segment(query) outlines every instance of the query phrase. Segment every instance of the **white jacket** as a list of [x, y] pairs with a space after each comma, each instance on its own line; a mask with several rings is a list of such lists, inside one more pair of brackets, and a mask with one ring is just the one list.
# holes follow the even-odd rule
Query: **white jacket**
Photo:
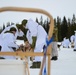
[[16, 30], [15, 38], [16, 40], [17, 36], [23, 36], [25, 34], [21, 31], [18, 31], [18, 27], [17, 29], [16, 25], [11, 25], [7, 27], [1, 32], [1, 36], [7, 31], [9, 31], [11, 27], [15, 27], [17, 31]]
[[[29, 29], [27, 33], [27, 37], [29, 42], [30, 42], [31, 45], [32, 43], [32, 36], [36, 36], [37, 37], [36, 44], [34, 51], [35, 52], [41, 52], [41, 50], [42, 50], [44, 45], [46, 44], [46, 40], [47, 34], [43, 27], [41, 25], [37, 25], [39, 24], [37, 23], [32, 20], [28, 20], [28, 23], [26, 24], [26, 28]], [[41, 61], [41, 59], [38, 55], [38, 58], [36, 55], [35, 60], [36, 61]]]
[[[1, 52], [13, 52], [15, 51], [11, 48], [14, 47], [17, 49], [18, 49], [18, 46], [15, 42], [15, 38], [14, 40], [15, 37], [13, 33], [5, 33], [4, 35], [3, 33], [2, 40], [1, 46], [2, 46]], [[1, 56], [7, 59], [15, 59], [15, 57], [13, 56]]]

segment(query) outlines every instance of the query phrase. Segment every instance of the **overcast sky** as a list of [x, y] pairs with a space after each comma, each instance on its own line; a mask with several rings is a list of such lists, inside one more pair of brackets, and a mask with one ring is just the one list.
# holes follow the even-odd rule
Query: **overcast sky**
[[[49, 12], [53, 17], [53, 18], [57, 18], [58, 15], [60, 17], [63, 18], [63, 16], [66, 16], [66, 18], [72, 18], [73, 14], [75, 14], [76, 16], [76, 0], [0, 0], [0, 7], [12, 6], [21, 7], [36, 8], [44, 9], [45, 10]], [[14, 13], [10, 12], [2, 12], [4, 13], [0, 13], [0, 25], [2, 25], [2, 23], [7, 23], [5, 22], [11, 21], [17, 23], [19, 22], [20, 24], [21, 20], [23, 20], [25, 18], [29, 19], [30, 18], [36, 19], [34, 18], [39, 17], [42, 15], [40, 14], [36, 15], [38, 14], [23, 13], [13, 12]]]

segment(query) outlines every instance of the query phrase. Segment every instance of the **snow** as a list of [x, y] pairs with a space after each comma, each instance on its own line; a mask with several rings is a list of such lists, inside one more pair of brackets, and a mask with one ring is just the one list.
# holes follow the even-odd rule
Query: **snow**
[[[51, 71], [50, 69], [51, 74], [49, 75], [76, 75], [76, 52], [72, 50], [74, 49], [72, 48], [62, 48], [61, 46], [60, 51], [58, 48], [58, 60], [57, 61], [53, 61], [55, 60], [50, 61], [51, 65]], [[30, 69], [30, 75], [39, 75], [39, 69]]]
[[[58, 48], [58, 60], [57, 61], [53, 61], [52, 59], [52, 61], [50, 60], [51, 65], [50, 68], [51, 68], [50, 71], [51, 74], [49, 75], [76, 75], [76, 52], [72, 50], [74, 49], [72, 48], [63, 48], [61, 45], [60, 50]], [[40, 69], [34, 68], [36, 69], [31, 69], [30, 67], [30, 75], [39, 75], [39, 73]], [[21, 41], [18, 41], [18, 45], [19, 44], [21, 44]], [[59, 41], [58, 44], [61, 44]], [[23, 41], [22, 42], [23, 44]], [[19, 43], [19, 42], [20, 42], [20, 43]]]
[[[60, 47], [60, 51], [58, 48], [58, 60], [57, 61], [51, 60], [53, 61], [50, 60], [51, 65], [50, 68], [51, 68], [50, 71], [51, 74], [49, 75], [76, 75], [76, 52], [72, 50], [74, 49], [72, 48], [66, 48]], [[30, 68], [30, 75], [39, 75], [39, 73], [40, 69], [36, 68], [32, 68], [34, 69]], [[23, 40], [22, 42], [17, 40], [17, 44], [24, 44]], [[59, 44], [60, 44], [60, 43], [59, 42]]]
[[16, 40], [16, 44], [19, 45], [23, 44], [24, 46], [25, 44], [23, 40]]
[[76, 64], [75, 66], [76, 62], [76, 52], [73, 51], [73, 48], [67, 48], [69, 49], [65, 48], [61, 48], [61, 50], [59, 52], [58, 60], [56, 61], [52, 61], [51, 64], [52, 68], [51, 66], [51, 75], [76, 75], [76, 70], [75, 72], [76, 68]]

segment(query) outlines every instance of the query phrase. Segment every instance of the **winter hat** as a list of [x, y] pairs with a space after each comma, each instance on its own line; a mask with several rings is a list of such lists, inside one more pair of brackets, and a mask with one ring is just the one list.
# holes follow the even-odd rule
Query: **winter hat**
[[26, 25], [27, 21], [25, 18], [23, 21], [22, 19], [22, 25]]
[[16, 32], [17, 31], [15, 27], [11, 27], [10, 30], [11, 31], [15, 31]]
[[16, 27], [19, 29], [21, 29], [21, 25], [20, 24], [16, 24]]

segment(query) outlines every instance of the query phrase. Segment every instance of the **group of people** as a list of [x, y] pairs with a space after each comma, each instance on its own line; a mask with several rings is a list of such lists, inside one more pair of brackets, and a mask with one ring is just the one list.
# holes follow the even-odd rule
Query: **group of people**
[[[43, 51], [44, 44], [45, 46], [46, 44], [46, 40], [47, 34], [44, 28], [36, 22], [31, 19], [28, 20], [24, 19], [21, 23], [21, 24], [12, 25], [7, 27], [1, 32], [0, 37], [0, 51], [3, 52], [9, 52], [7, 51], [12, 52], [16, 51], [23, 45], [21, 44], [22, 45], [17, 45], [16, 42], [17, 39], [21, 39], [24, 40], [25, 44], [27, 44], [28, 42], [29, 45], [27, 45], [28, 50], [29, 49], [34, 52], [39, 52]], [[33, 61], [33, 65], [30, 67], [35, 68], [37, 68], [35, 67], [39, 68], [41, 63], [41, 58], [38, 56], [36, 56]], [[16, 57], [12, 56], [0, 56], [0, 59], [16, 59]], [[29, 46], [31, 47], [29, 48], [28, 49]]]
[[70, 48], [70, 40], [69, 39], [65, 37], [63, 40], [61, 46], [62, 44], [63, 48]]
[[[16, 43], [16, 40], [17, 38], [22, 36], [22, 38], [24, 34], [21, 30], [19, 24], [15, 24], [17, 25], [12, 25], [7, 27], [1, 32], [0, 37], [0, 44], [1, 48], [0, 51], [3, 52], [9, 52], [7, 51], [12, 52], [13, 52], [17, 50], [18, 48], [19, 50], [20, 45], [19, 47]], [[13, 56], [0, 56], [0, 59], [15, 59], [15, 57]]]
[[70, 39], [65, 37], [62, 42], [61, 44], [63, 47], [64, 48], [74, 48], [74, 51], [76, 51], [76, 35], [72, 35], [70, 38]]
[[[0, 37], [0, 48], [1, 52], [7, 52], [8, 51], [13, 52], [17, 50], [17, 48], [18, 50], [21, 45], [20, 46], [16, 44], [15, 40], [16, 42], [16, 39], [22, 39], [26, 42], [27, 40], [31, 47], [30, 49], [35, 52], [42, 52], [40, 51], [44, 48], [43, 47], [46, 43], [46, 38], [47, 34], [43, 27], [37, 23], [32, 20], [33, 19], [25, 20], [25, 18], [19, 26], [19, 24], [13, 25], [7, 27], [1, 32]], [[5, 59], [14, 59], [12, 58], [16, 59], [15, 58], [14, 56], [0, 56], [0, 58]], [[34, 62], [38, 61], [36, 62], [39, 63], [40, 66], [40, 64], [41, 58], [37, 56], [37, 57], [34, 58]]]

